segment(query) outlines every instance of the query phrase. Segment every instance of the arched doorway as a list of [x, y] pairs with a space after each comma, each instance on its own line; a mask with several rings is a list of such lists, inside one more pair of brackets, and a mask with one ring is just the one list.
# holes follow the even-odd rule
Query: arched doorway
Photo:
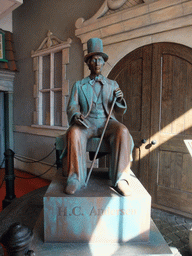
[[192, 139], [192, 49], [182, 45], [171, 43], [156, 43], [139, 48], [130, 53], [118, 62], [109, 75], [109, 78], [116, 80], [123, 91], [128, 106], [128, 110], [123, 119], [123, 123], [128, 127], [135, 141], [134, 160], [132, 167], [134, 172], [152, 196], [152, 202], [154, 206], [185, 215], [192, 215], [192, 159], [184, 141]]

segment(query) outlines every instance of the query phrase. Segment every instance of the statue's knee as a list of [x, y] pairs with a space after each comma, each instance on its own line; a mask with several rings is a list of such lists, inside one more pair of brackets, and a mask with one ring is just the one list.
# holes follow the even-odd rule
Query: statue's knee
[[119, 135], [123, 136], [121, 137], [126, 137], [126, 138], [130, 136], [129, 132], [127, 128], [127, 127], [122, 124], [119, 128], [119, 132], [118, 130]]
[[67, 133], [67, 138], [72, 137], [72, 138], [76, 138], [80, 137], [80, 129], [75, 125], [76, 126], [71, 126]]

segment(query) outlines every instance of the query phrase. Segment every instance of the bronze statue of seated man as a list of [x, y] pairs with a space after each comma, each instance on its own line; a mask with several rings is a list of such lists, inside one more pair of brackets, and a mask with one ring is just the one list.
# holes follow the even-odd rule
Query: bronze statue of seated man
[[66, 135], [67, 141], [67, 152], [68, 174], [67, 185], [65, 191], [68, 194], [75, 194], [79, 189], [85, 185], [87, 175], [86, 158], [86, 148], [88, 139], [94, 137], [100, 137], [106, 122], [114, 97], [116, 97], [116, 101], [103, 138], [108, 141], [111, 149], [109, 172], [110, 178], [115, 189], [122, 195], [127, 196], [131, 194], [131, 191], [129, 185], [130, 159], [132, 144], [132, 138], [127, 128], [115, 118], [115, 114], [119, 114], [123, 115], [127, 107], [121, 90], [116, 82], [105, 77], [101, 73], [103, 67], [108, 58], [107, 54], [103, 53], [103, 47], [102, 40], [98, 38], [92, 38], [87, 43], [88, 49], [88, 53], [85, 57], [85, 61], [90, 70], [90, 75], [80, 81], [78, 81], [73, 85], [67, 109], [68, 119], [70, 127], [69, 128]]

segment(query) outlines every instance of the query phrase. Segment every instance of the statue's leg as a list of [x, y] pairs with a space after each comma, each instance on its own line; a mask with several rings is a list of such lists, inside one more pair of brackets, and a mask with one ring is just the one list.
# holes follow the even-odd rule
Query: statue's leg
[[111, 149], [111, 151], [109, 173], [112, 183], [115, 187], [119, 186], [125, 182], [125, 189], [128, 189], [127, 190], [124, 194], [123, 190], [121, 194], [127, 195], [130, 193], [130, 189], [128, 188], [127, 184], [129, 184], [130, 166], [130, 160], [132, 144], [132, 140], [129, 132], [126, 126], [125, 126], [119, 122], [111, 119], [108, 126], [105, 137], [109, 140]]
[[82, 126], [73, 125], [68, 129], [67, 136], [67, 163], [68, 175], [67, 186], [65, 192], [69, 194], [73, 194], [82, 187], [85, 183], [86, 176], [87, 174], [86, 159], [86, 149], [88, 133], [88, 129], [81, 127]]

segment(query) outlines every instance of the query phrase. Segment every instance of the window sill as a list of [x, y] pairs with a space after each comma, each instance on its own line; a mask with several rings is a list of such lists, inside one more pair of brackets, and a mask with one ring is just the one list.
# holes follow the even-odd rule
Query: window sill
[[14, 132], [30, 134], [32, 134], [40, 136], [54, 137], [54, 138], [65, 133], [65, 132], [68, 128], [67, 127], [51, 126], [42, 126], [38, 125], [26, 126], [21, 126], [15, 125], [14, 128]]

